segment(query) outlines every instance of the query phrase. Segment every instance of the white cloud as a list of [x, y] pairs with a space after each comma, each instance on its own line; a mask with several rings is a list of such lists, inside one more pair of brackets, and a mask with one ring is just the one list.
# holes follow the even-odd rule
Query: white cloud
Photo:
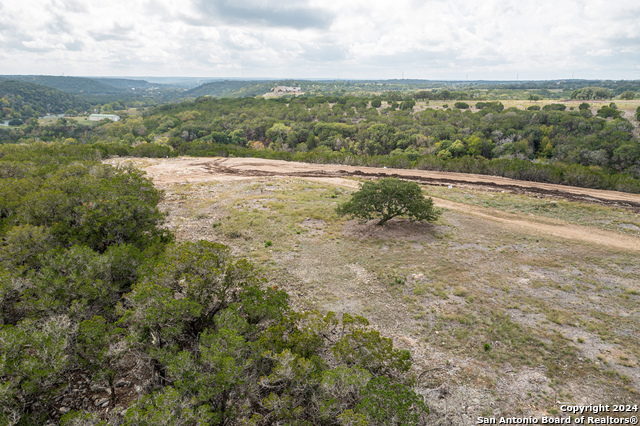
[[640, 4], [634, 0], [487, 0], [480, 2], [464, 0], [373, 0], [322, 1], [318, 0], [165, 0], [92, 2], [88, 0], [21, 0], [1, 3], [0, 9], [0, 67], [3, 73], [87, 75], [172, 75], [226, 77], [254, 77], [400, 78], [456, 79], [514, 79], [517, 73], [521, 79], [569, 78], [574, 72], [576, 78], [640, 79], [636, 57], [640, 59]]

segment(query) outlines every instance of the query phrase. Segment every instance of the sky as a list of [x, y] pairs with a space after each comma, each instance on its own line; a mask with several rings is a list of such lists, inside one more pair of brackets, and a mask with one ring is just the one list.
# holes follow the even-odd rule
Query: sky
[[640, 0], [260, 0], [0, 0], [0, 74], [25, 74], [79, 76], [174, 76], [223, 78], [366, 79], [494, 80], [594, 79], [640, 79]]

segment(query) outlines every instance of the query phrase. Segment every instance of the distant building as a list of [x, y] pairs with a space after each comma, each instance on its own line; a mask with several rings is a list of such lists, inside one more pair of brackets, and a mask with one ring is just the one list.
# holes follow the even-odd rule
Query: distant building
[[88, 117], [90, 121], [100, 121], [106, 119], [108, 119], [114, 121], [119, 121], [120, 119], [121, 118], [117, 115], [113, 114], [92, 114]]
[[285, 93], [283, 94], [292, 93], [302, 93], [302, 91], [301, 87], [280, 86], [276, 86], [272, 91], [272, 92], [277, 93]]

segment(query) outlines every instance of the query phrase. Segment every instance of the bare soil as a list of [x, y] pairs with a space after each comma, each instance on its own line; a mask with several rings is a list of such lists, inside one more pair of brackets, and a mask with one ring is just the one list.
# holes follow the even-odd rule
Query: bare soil
[[[183, 158], [174, 159], [148, 159], [136, 161], [159, 186], [174, 183], [191, 183], [264, 177], [291, 177], [312, 178], [320, 182], [357, 188], [357, 183], [343, 177], [360, 177], [364, 178], [397, 177], [432, 185], [453, 185], [479, 189], [548, 197], [625, 208], [640, 213], [640, 195], [535, 182], [522, 181], [500, 177], [458, 173], [396, 169], [326, 165], [251, 158]], [[524, 218], [495, 210], [471, 206], [442, 199], [434, 198], [435, 205], [497, 221], [506, 226], [552, 235], [557, 237], [583, 241], [627, 250], [640, 251], [640, 241], [636, 238], [605, 231], [534, 218]], [[116, 164], [122, 160], [115, 159], [107, 161]]]
[[[176, 159], [146, 159], [141, 161], [146, 164], [145, 169], [154, 180], [161, 183], [180, 182], [201, 182], [214, 178], [219, 179], [224, 177], [233, 178], [274, 176], [285, 177], [315, 177], [323, 179], [345, 177], [377, 178], [384, 177], [396, 177], [420, 182], [431, 185], [461, 185], [527, 194], [542, 194], [575, 201], [592, 202], [607, 205], [629, 208], [640, 212], [640, 194], [635, 194], [525, 181], [501, 177], [472, 174], [406, 169], [399, 169], [303, 163], [255, 158], [193, 158], [183, 157]], [[118, 163], [117, 159], [109, 161]]]

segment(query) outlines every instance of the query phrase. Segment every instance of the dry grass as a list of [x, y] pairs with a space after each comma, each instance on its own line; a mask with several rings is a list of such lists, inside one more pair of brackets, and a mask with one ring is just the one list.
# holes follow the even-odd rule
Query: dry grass
[[501, 192], [493, 192], [489, 191], [483, 192], [457, 187], [450, 188], [444, 187], [433, 187], [428, 191], [432, 196], [474, 206], [486, 207], [498, 210], [514, 213], [523, 213], [545, 218], [559, 219], [567, 223], [592, 227], [636, 236], [640, 236], [640, 214], [625, 209], [605, 207], [600, 205], [566, 201], [547, 198], [537, 198]]
[[[224, 180], [193, 184], [164, 184], [167, 195], [164, 206], [169, 212], [168, 226], [175, 231], [179, 240], [209, 239], [230, 245], [236, 254], [253, 260], [270, 280], [290, 292], [295, 307], [363, 314], [386, 335], [394, 338], [397, 346], [411, 349], [419, 376], [419, 386], [436, 412], [443, 406], [438, 396], [446, 388], [444, 399], [453, 405], [457, 399], [470, 398], [465, 410], [448, 405], [447, 414], [455, 424], [490, 411], [506, 415], [550, 413], [557, 409], [556, 402], [616, 404], [639, 401], [640, 272], [638, 254], [503, 227], [499, 222], [448, 209], [436, 224], [417, 224], [395, 219], [386, 228], [342, 219], [334, 214], [335, 205], [347, 199], [354, 186], [292, 178], [266, 177], [241, 180]], [[637, 214], [563, 201], [551, 207], [548, 201], [520, 196], [461, 190], [427, 189], [436, 195], [479, 208], [505, 209], [530, 221], [542, 217], [638, 235], [634, 229], [621, 227], [621, 223], [638, 224]]]

